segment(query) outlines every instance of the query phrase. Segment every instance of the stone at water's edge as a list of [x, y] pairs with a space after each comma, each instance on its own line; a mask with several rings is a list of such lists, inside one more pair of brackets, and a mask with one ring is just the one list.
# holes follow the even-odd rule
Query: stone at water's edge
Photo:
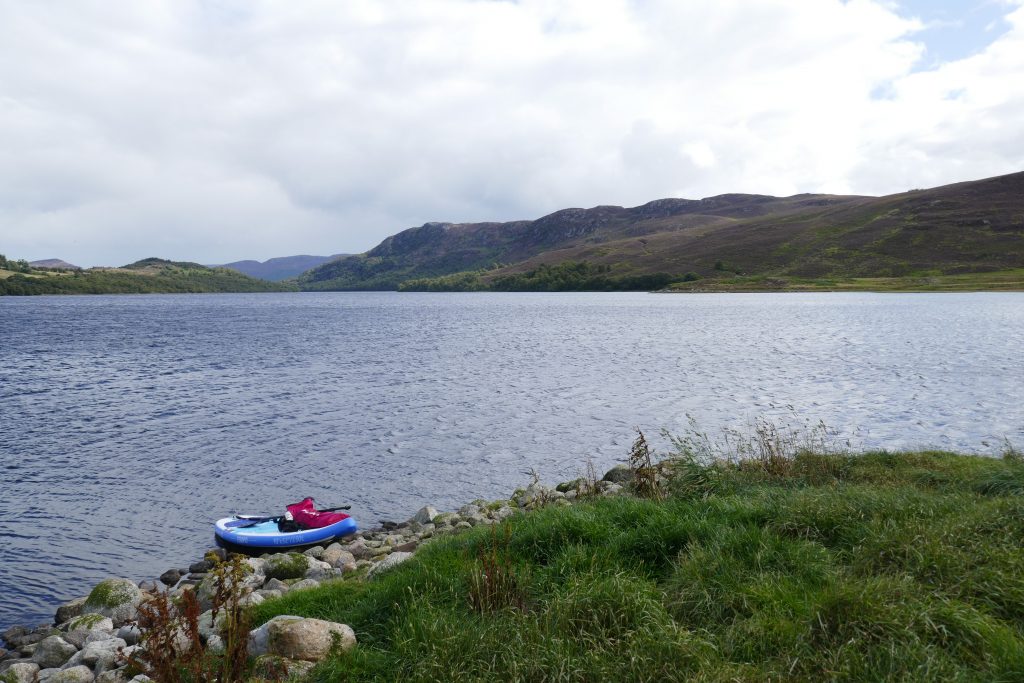
[[414, 521], [420, 524], [427, 524], [432, 523], [439, 513], [436, 509], [431, 506], [425, 506], [417, 512], [413, 518]]
[[67, 602], [58, 607], [55, 616], [54, 623], [58, 625], [82, 614], [82, 611], [87, 598], [85, 597], [80, 597]]
[[634, 472], [628, 467], [624, 465], [617, 465], [611, 469], [602, 477], [602, 481], [605, 481], [621, 485], [629, 483], [634, 479]]
[[90, 593], [83, 605], [82, 611], [83, 615], [96, 614], [111, 618], [114, 625], [118, 627], [135, 618], [138, 606], [142, 603], [142, 592], [135, 583], [128, 579], [112, 578], [100, 582]]

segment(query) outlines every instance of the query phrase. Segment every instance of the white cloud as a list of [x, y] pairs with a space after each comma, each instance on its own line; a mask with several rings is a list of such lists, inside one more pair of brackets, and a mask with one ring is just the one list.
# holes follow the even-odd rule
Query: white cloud
[[0, 0], [0, 252], [31, 258], [57, 256], [86, 265], [120, 263], [151, 255], [205, 261], [363, 250], [400, 229], [429, 220], [500, 220], [535, 217], [562, 207], [637, 203], [665, 196], [697, 197], [724, 192], [891, 192], [1020, 170], [1024, 165], [1024, 141], [1017, 123], [1024, 99], [1024, 8], [1005, 6], [1012, 29], [970, 58], [914, 73], [925, 48], [917, 39], [923, 24], [900, 17], [889, 3], [860, 0], [724, 0], [713, 3], [611, 0], [485, 1], [256, 0], [35, 3]]

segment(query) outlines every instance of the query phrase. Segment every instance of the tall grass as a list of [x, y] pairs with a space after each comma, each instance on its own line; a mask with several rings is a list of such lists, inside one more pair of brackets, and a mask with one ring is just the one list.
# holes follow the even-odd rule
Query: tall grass
[[770, 432], [756, 438], [781, 447], [723, 460], [682, 449], [664, 468], [673, 472], [664, 501], [619, 496], [540, 510], [506, 520], [498, 530], [480, 528], [427, 544], [409, 561], [369, 583], [349, 581], [287, 595], [254, 608], [257, 622], [287, 612], [346, 622], [356, 630], [360, 646], [315, 668], [315, 680], [640, 681], [895, 680], [1024, 681], [1024, 464], [1018, 458], [988, 459], [933, 452], [848, 454], [789, 449]]

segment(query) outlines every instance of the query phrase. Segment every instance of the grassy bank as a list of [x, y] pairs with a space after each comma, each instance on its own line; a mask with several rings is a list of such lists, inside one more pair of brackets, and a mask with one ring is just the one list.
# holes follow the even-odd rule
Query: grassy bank
[[317, 680], [927, 680], [1012, 681], [1024, 678], [1024, 463], [1013, 454], [1001, 460], [925, 452], [748, 459], [741, 463], [700, 464], [693, 456], [677, 459], [662, 501], [617, 496], [561, 507], [555, 505], [426, 545], [412, 560], [370, 582], [348, 580], [284, 596], [256, 607], [258, 623], [280, 613], [310, 616], [351, 624], [361, 643], [352, 652], [323, 662], [314, 672]]
[[709, 278], [686, 282], [676, 282], [668, 286], [666, 291], [681, 292], [773, 292], [796, 291], [860, 291], [883, 292], [945, 292], [968, 291], [1024, 291], [1024, 269], [981, 273], [950, 274], [934, 274], [898, 277], [841, 277], [801, 278], [786, 276], [744, 276]]

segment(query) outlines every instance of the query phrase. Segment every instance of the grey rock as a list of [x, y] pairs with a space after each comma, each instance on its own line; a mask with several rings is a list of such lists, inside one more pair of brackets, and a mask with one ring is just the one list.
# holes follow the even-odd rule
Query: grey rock
[[178, 569], [173, 569], [173, 568], [166, 571], [159, 576], [159, 581], [165, 585], [171, 587], [175, 586], [183, 575]]
[[281, 591], [269, 589], [259, 589], [252, 594], [261, 596], [263, 600], [274, 599], [281, 597], [283, 594]]
[[394, 552], [414, 552], [419, 544], [417, 540], [413, 540], [407, 542], [400, 545], [395, 546]]
[[472, 526], [469, 522], [465, 521], [460, 521], [454, 525], [454, 529], [468, 529]]
[[338, 544], [333, 544], [324, 551], [321, 559], [332, 567], [337, 568], [356, 560], [353, 554], [345, 550]]
[[46, 668], [40, 670], [37, 675], [39, 683], [45, 683], [53, 676], [61, 671], [59, 668]]
[[134, 582], [128, 579], [113, 578], [104, 580], [94, 588], [87, 598], [83, 606], [83, 615], [90, 614], [98, 614], [111, 618], [115, 627], [135, 618], [138, 606], [142, 600], [142, 592]]
[[49, 636], [37, 644], [32, 655], [32, 661], [39, 665], [40, 669], [59, 668], [78, 651], [76, 647], [59, 636]]
[[356, 643], [355, 634], [349, 626], [333, 622], [287, 615], [280, 615], [250, 633], [249, 648], [250, 655], [258, 657], [269, 654], [294, 659], [315, 662], [327, 656], [335, 646], [344, 651], [353, 648]]
[[79, 665], [70, 668], [61, 670], [46, 679], [49, 683], [92, 683], [95, 679], [93, 672], [88, 666], [83, 665]]
[[107, 670], [97, 675], [95, 683], [128, 683], [129, 679], [125, 668], [119, 668], [117, 669]]
[[308, 579], [321, 580], [332, 578], [336, 576], [334, 567], [330, 564], [312, 558], [308, 560], [309, 566], [302, 578]]
[[67, 633], [63, 636], [66, 641], [81, 649], [92, 634], [101, 634], [105, 637], [112, 637], [114, 630], [114, 625], [112, 619], [98, 614], [85, 614], [74, 618], [66, 624]]
[[613, 483], [608, 485], [603, 489], [602, 494], [608, 496], [621, 494], [624, 489], [623, 485]]
[[289, 591], [289, 585], [279, 579], [274, 578], [267, 580], [263, 587], [266, 590], [278, 591], [283, 594]]
[[33, 683], [40, 669], [38, 664], [30, 662], [16, 662], [3, 671], [4, 679], [10, 683]]
[[409, 552], [394, 552], [386, 558], [375, 564], [370, 568], [367, 574], [368, 579], [375, 577], [384, 572], [406, 561], [415, 555]]
[[306, 589], [315, 588], [319, 586], [320, 582], [314, 579], [303, 579], [291, 585], [290, 590], [292, 592]]
[[470, 517], [479, 514], [481, 510], [479, 506], [472, 504], [467, 504], [458, 509], [458, 513], [463, 517]]
[[612, 482], [618, 484], [625, 484], [631, 482], [634, 477], [633, 471], [625, 465], [616, 465], [602, 476], [602, 481]]
[[223, 610], [218, 613], [216, 620], [213, 617], [213, 611], [207, 611], [200, 614], [197, 620], [198, 631], [201, 639], [207, 640], [212, 636], [219, 633], [223, 627], [227, 615]]
[[256, 592], [244, 594], [239, 601], [239, 605], [245, 607], [249, 607], [261, 604], [265, 599], [263, 596]]
[[140, 640], [142, 635], [141, 630], [137, 624], [132, 623], [122, 626], [117, 632], [117, 637], [125, 641], [129, 646], [137, 644]]
[[55, 616], [55, 624], [61, 624], [77, 616], [81, 615], [83, 607], [87, 598], [83, 596], [64, 603], [57, 609]]
[[137, 584], [140, 589], [144, 592], [149, 593], [155, 593], [159, 590], [159, 586], [157, 582], [152, 580], [142, 580]]
[[213, 567], [213, 563], [205, 559], [194, 563], [189, 566], [189, 572], [194, 574], [197, 573], [205, 573], [210, 571]]
[[82, 659], [82, 663], [88, 666], [92, 667], [105, 655], [116, 655], [118, 649], [122, 649], [127, 647], [127, 642], [119, 638], [113, 638], [109, 640], [99, 641], [88, 643], [81, 651]]
[[434, 507], [428, 505], [423, 507], [414, 515], [413, 520], [419, 524], [425, 524], [432, 523], [439, 513]]
[[307, 570], [317, 561], [299, 553], [279, 553], [263, 557], [265, 564], [265, 576], [282, 579], [303, 578]]
[[216, 653], [218, 654], [223, 652], [225, 648], [223, 640], [221, 636], [214, 634], [207, 639], [206, 646], [208, 652]]
[[314, 559], [321, 560], [325, 549], [321, 546], [315, 546], [304, 551], [303, 554]]

